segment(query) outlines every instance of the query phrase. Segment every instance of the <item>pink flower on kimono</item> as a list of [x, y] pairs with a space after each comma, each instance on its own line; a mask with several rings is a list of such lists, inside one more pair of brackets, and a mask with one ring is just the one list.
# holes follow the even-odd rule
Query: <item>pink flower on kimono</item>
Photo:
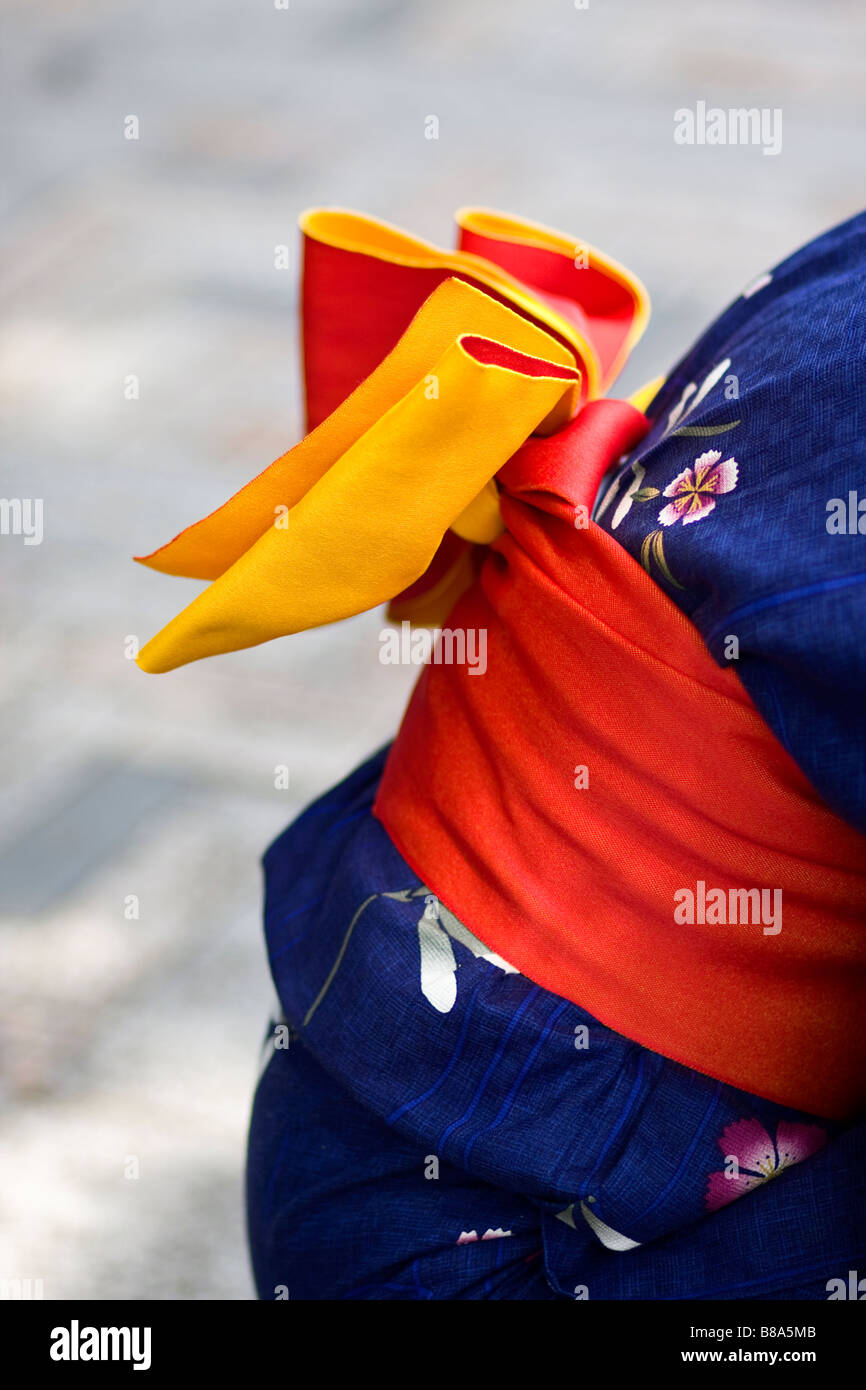
[[736, 487], [738, 476], [738, 463], [732, 456], [720, 463], [721, 450], [708, 450], [695, 460], [693, 466], [682, 471], [663, 491], [663, 496], [675, 499], [659, 512], [659, 521], [665, 526], [669, 526], [682, 519], [684, 525], [706, 517], [715, 508], [717, 496], [731, 491]]
[[753, 1188], [775, 1177], [786, 1168], [804, 1160], [822, 1148], [826, 1142], [826, 1131], [819, 1126], [781, 1120], [777, 1127], [775, 1143], [758, 1119], [738, 1121], [727, 1126], [718, 1142], [725, 1157], [728, 1171], [716, 1172], [709, 1175], [705, 1206], [712, 1212], [728, 1204]]
[[[511, 1230], [506, 1230], [501, 1227], [496, 1228], [488, 1228], [480, 1238], [483, 1241], [502, 1238], [509, 1237], [513, 1234]], [[462, 1231], [456, 1243], [460, 1245], [479, 1241], [477, 1230]]]

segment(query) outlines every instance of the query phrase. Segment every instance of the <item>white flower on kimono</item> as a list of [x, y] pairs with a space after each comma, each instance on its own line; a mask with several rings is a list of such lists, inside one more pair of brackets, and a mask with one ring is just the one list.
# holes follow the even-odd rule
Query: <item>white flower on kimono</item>
[[468, 948], [476, 958], [481, 957], [507, 973], [519, 973], [516, 969], [477, 938], [433, 895], [428, 893], [425, 898], [425, 908], [417, 925], [420, 953], [420, 983], [423, 996], [441, 1013], [450, 1012], [456, 1001], [457, 991], [456, 972], [458, 967], [451, 942], [452, 938]]
[[708, 373], [699, 386], [693, 381], [683, 388], [683, 393], [667, 419], [667, 426], [662, 436], [665, 440], [672, 430], [676, 435], [707, 435], [726, 434], [741, 422], [737, 420], [728, 420], [726, 424], [706, 425], [688, 425], [683, 422], [699, 405], [719, 382], [731, 365], [731, 357], [727, 357]]
[[[480, 1238], [482, 1241], [505, 1238], [512, 1236], [513, 1232], [499, 1227], [497, 1228], [488, 1228]], [[479, 1238], [477, 1230], [462, 1231], [457, 1241], [458, 1245], [477, 1242]]]
[[695, 459], [694, 464], [677, 475], [663, 491], [663, 496], [674, 499], [659, 514], [658, 521], [665, 526], [670, 526], [681, 520], [686, 525], [706, 517], [715, 508], [717, 496], [735, 490], [738, 478], [738, 464], [733, 456], [721, 462], [721, 450], [709, 450]]
[[742, 298], [749, 298], [771, 283], [773, 278], [772, 273], [768, 271], [760, 275], [745, 288], [742, 293]]
[[629, 487], [617, 506], [611, 521], [611, 530], [615, 530], [631, 509], [633, 503], [651, 500], [659, 495], [659, 489], [652, 487], [642, 487], [646, 471], [644, 467], [636, 461], [631, 464], [633, 480]]

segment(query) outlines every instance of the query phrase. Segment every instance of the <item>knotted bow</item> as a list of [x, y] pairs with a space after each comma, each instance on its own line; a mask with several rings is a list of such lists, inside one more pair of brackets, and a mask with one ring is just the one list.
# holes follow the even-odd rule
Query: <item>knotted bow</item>
[[[387, 760], [374, 807], [392, 842], [423, 883], [493, 950], [531, 979], [648, 1048], [742, 1089], [817, 1114], [846, 1118], [866, 1104], [866, 1038], [862, 1025], [866, 897], [862, 837], [827, 808], [758, 713], [731, 665], [717, 665], [695, 625], [612, 535], [577, 513], [592, 504], [602, 473], [646, 434], [642, 403], [600, 399], [647, 320], [646, 293], [630, 275], [593, 251], [545, 229], [481, 211], [460, 214], [459, 250], [448, 254], [354, 213], [318, 211], [304, 217], [303, 325], [308, 436], [209, 516], [142, 561], [155, 569], [211, 580], [210, 586], [141, 651], [139, 665], [154, 672], [345, 617], [390, 600], [392, 616], [438, 625], [451, 611], [454, 630], [488, 634], [490, 662], [481, 681], [460, 661], [425, 666]], [[738, 905], [766, 892], [784, 902], [784, 931], [769, 935], [740, 918]], [[732, 914], [703, 912], [684, 926], [673, 910], [690, 884], [728, 905]]]
[[[544, 475], [581, 472], [580, 487], [570, 477], [564, 496], [590, 496], [614, 449], [635, 434], [633, 408], [624, 433], [615, 402], [599, 441], [599, 411], [586, 410], [610, 385], [649, 318], [648, 296], [634, 276], [593, 249], [543, 227], [479, 209], [458, 212], [458, 250], [446, 252], [380, 222], [336, 209], [304, 214], [303, 335], [307, 436], [215, 511], [139, 562], [162, 572], [213, 581], [201, 594], [142, 649], [137, 664], [153, 673], [347, 617], [391, 600], [390, 616], [433, 624], [442, 620], [477, 572], [477, 552], [503, 531], [496, 478], [512, 460], [512, 486], [524, 491], [544, 485]], [[538, 448], [515, 457], [532, 435]]]

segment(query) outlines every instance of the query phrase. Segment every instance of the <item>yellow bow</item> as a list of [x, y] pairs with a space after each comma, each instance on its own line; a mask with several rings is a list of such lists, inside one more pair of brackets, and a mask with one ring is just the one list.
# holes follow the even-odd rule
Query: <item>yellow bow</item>
[[[211, 514], [139, 562], [161, 572], [210, 580], [210, 586], [142, 648], [137, 663], [146, 672], [164, 672], [192, 661], [351, 616], [395, 597], [423, 575], [449, 527], [466, 540], [488, 544], [501, 530], [495, 475], [532, 432], [550, 433], [564, 426], [574, 413], [582, 382], [574, 361], [587, 359], [576, 334], [574, 349], [564, 344], [571, 330], [558, 319], [556, 338], [538, 323], [549, 311], [525, 318], [525, 293], [513, 294], [514, 309], [460, 279], [450, 278], [429, 295], [392, 351], [318, 427]], [[445, 576], [445, 597], [465, 586], [465, 572]], [[451, 253], [459, 270], [461, 253]]]

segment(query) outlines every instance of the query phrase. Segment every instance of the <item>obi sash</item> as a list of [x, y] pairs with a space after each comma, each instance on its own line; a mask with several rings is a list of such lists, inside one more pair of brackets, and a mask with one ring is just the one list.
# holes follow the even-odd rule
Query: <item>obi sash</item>
[[866, 1031], [862, 1026], [866, 960], [866, 841], [824, 803], [757, 711], [733, 668], [717, 665], [693, 624], [638, 562], [589, 518], [600, 480], [650, 428], [638, 404], [602, 397], [647, 319], [647, 294], [633, 276], [597, 252], [546, 228], [485, 212], [463, 211], [458, 251], [448, 253], [355, 214], [327, 210], [306, 214], [303, 322], [309, 434], [226, 503], [141, 562], [161, 571], [211, 580], [210, 586], [140, 652], [139, 666], [156, 673], [391, 602], [391, 617], [447, 628], [440, 637], [484, 634], [486, 669], [435, 656], [420, 678], [386, 766], [375, 810], [401, 854], [459, 920], [535, 982], [585, 1008], [610, 1027], [667, 1057], [771, 1100], [832, 1118], [850, 1115], [866, 1100]]

